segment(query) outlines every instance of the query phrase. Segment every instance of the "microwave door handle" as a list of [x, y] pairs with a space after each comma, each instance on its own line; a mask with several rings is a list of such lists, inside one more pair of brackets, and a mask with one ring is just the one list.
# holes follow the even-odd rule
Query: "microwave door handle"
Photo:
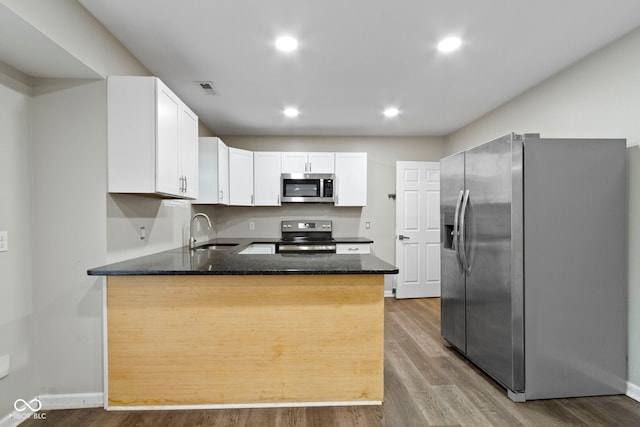
[[457, 200], [456, 205], [454, 217], [454, 225], [452, 235], [452, 247], [456, 253], [456, 257], [460, 270], [463, 271], [462, 261], [459, 249], [459, 218], [460, 208], [462, 203], [464, 191], [460, 190]]

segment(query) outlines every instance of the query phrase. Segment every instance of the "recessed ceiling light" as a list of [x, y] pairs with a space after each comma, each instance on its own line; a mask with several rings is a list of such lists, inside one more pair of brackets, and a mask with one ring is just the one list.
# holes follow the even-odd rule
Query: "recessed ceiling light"
[[399, 115], [399, 111], [398, 108], [394, 107], [388, 107], [390, 108], [386, 108], [383, 112], [384, 116], [390, 118], [395, 117]]
[[457, 49], [461, 46], [461, 39], [457, 37], [449, 37], [440, 41], [437, 46], [439, 51], [444, 52], [451, 52]]
[[299, 110], [293, 107], [289, 107], [283, 110], [283, 114], [287, 117], [292, 118], [297, 117], [299, 114]]
[[277, 49], [283, 52], [291, 52], [296, 50], [298, 46], [298, 41], [294, 38], [290, 36], [283, 36], [276, 39], [275, 45]]

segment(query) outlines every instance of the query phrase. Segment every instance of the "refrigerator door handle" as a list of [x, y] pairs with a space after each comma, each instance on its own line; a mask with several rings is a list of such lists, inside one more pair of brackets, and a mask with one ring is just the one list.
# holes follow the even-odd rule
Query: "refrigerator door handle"
[[460, 228], [459, 235], [460, 235], [458, 252], [459, 252], [462, 263], [462, 267], [464, 271], [468, 272], [470, 269], [467, 258], [466, 253], [466, 243], [465, 222], [466, 210], [468, 205], [469, 197], [469, 190], [467, 189], [464, 194], [460, 215], [460, 222], [459, 226]]
[[460, 208], [462, 203], [464, 191], [460, 190], [457, 200], [454, 217], [454, 224], [452, 246], [456, 253], [456, 257], [461, 271], [463, 271], [464, 267], [462, 261], [459, 249], [460, 245], [459, 244], [459, 218]]

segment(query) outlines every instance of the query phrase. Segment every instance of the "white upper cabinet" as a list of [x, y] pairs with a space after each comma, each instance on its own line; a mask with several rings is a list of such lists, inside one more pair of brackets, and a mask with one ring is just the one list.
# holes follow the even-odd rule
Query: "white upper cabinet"
[[[180, 109], [180, 101], [162, 84], [156, 84], [157, 131], [156, 138], [156, 191], [163, 194], [177, 195], [181, 193], [183, 182], [182, 175], [180, 175], [180, 160], [177, 154], [179, 150], [179, 133]], [[110, 79], [110, 86], [116, 83]], [[109, 135], [114, 131], [110, 130]], [[150, 139], [154, 136], [149, 135]], [[112, 141], [108, 142], [111, 146]], [[118, 142], [113, 141], [114, 144]]]
[[253, 155], [252, 151], [245, 150], [229, 147], [229, 195], [230, 197], [229, 204], [239, 206], [252, 206], [254, 197], [253, 188], [254, 181], [253, 178], [254, 174]]
[[282, 173], [302, 173], [306, 172], [307, 165], [308, 159], [307, 153], [297, 152], [282, 152], [281, 155], [282, 164], [281, 165], [282, 169], [281, 170]]
[[309, 173], [334, 173], [335, 169], [334, 161], [335, 155], [334, 153], [320, 152], [312, 152], [308, 153]]
[[132, 76], [113, 76], [108, 79], [107, 119], [108, 125], [108, 191], [112, 193], [129, 193], [152, 194], [185, 198], [198, 198], [198, 118], [173, 92], [156, 77]]
[[334, 173], [334, 153], [324, 152], [282, 152], [282, 173]]
[[281, 152], [254, 152], [254, 206], [281, 206], [280, 198], [281, 168]]
[[199, 204], [229, 204], [229, 149], [221, 139], [216, 137], [203, 137], [199, 139], [199, 198], [192, 203]]
[[335, 206], [366, 206], [367, 202], [367, 153], [344, 153], [335, 153], [335, 173], [336, 177], [335, 182]]
[[198, 118], [190, 109], [182, 109], [181, 113], [180, 132], [180, 142], [181, 146], [180, 153], [180, 174], [184, 176], [184, 193], [187, 198], [197, 199], [199, 194], [199, 153], [198, 130]]

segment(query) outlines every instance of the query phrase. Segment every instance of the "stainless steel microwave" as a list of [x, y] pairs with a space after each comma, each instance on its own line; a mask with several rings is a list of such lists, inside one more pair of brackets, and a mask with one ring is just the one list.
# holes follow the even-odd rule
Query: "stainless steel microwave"
[[281, 174], [281, 201], [284, 202], [334, 202], [334, 174], [318, 174], [296, 173], [294, 174]]

